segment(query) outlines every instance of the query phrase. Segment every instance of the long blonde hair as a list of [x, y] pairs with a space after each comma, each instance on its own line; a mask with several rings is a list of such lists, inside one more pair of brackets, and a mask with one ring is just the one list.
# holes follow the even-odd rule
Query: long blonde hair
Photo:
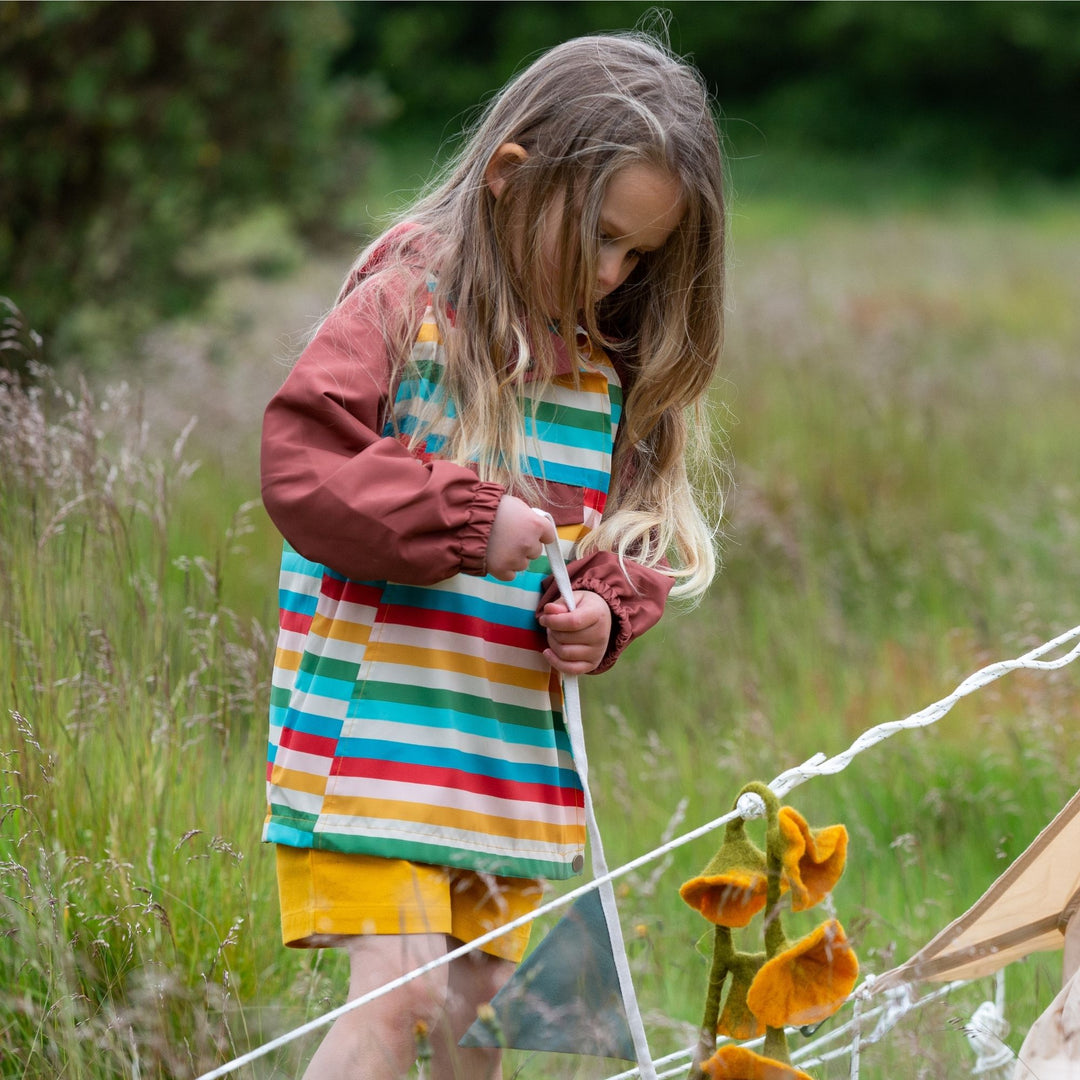
[[[557, 363], [551, 326], [565, 328], [566, 347], [575, 350], [574, 328], [579, 325], [614, 360], [628, 390], [614, 454], [611, 489], [601, 524], [580, 543], [579, 553], [606, 549], [669, 572], [678, 579], [672, 595], [700, 597], [716, 570], [711, 534], [688, 476], [688, 456], [707, 453], [689, 436], [719, 359], [723, 336], [725, 230], [721, 155], [708, 95], [699, 74], [651, 36], [629, 33], [577, 38], [551, 49], [512, 80], [485, 108], [459, 153], [428, 192], [398, 218], [413, 227], [388, 231], [359, 255], [341, 295], [348, 295], [378, 251], [376, 278], [416, 271], [418, 257], [437, 281], [434, 308], [445, 350], [443, 385], [459, 419], [444, 454], [455, 461], [477, 462], [482, 476], [528, 492], [520, 467], [526, 437], [520, 404], [525, 377], [551, 379]], [[608, 182], [620, 169], [641, 164], [659, 168], [679, 180], [686, 208], [683, 219], [661, 249], [644, 257], [624, 285], [582, 314], [579, 297], [592, 295], [597, 273], [601, 205]], [[562, 202], [558, 257], [563, 271], [558, 283], [544, 282], [540, 260], [518, 257], [542, 247], [555, 200]], [[496, 200], [484, 177], [488, 163], [504, 143], [518, 143], [529, 155], [510, 175]], [[416, 311], [386, 331], [388, 345], [400, 364], [407, 360]], [[719, 506], [718, 490], [703, 493]], [[553, 283], [558, 311], [551, 311]]]

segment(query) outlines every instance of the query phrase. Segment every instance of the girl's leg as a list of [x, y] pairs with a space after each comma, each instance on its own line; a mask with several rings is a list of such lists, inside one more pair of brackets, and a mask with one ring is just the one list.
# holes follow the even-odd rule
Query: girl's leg
[[[423, 1023], [430, 1032], [436, 1028], [446, 1004], [449, 975], [448, 967], [441, 967], [386, 995], [341, 1016], [332, 1025], [304, 1073], [304, 1080], [399, 1080], [406, 1076], [416, 1057], [417, 1023]], [[448, 952], [450, 939], [445, 934], [411, 934], [407, 935], [370, 935], [342, 938], [341, 943], [350, 955], [350, 1001]]]
[[[467, 954], [451, 962], [445, 1008], [441, 1022], [432, 1039], [432, 1080], [501, 1080], [501, 1051], [497, 1049], [459, 1048], [457, 1042], [477, 1017], [477, 1007], [490, 1001], [514, 972], [516, 964], [481, 952]], [[459, 947], [461, 943], [456, 938], [448, 937], [450, 949]]]

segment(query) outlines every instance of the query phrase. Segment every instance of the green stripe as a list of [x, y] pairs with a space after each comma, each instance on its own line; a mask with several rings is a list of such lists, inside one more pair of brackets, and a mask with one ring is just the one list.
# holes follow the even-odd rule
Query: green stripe
[[[532, 728], [550, 728], [552, 714], [548, 708], [536, 709], [505, 703], [497, 703], [486, 697], [422, 686], [367, 680], [354, 686], [353, 703], [368, 699], [404, 705], [448, 709], [460, 714], [469, 714], [498, 720]], [[355, 718], [355, 709], [350, 707], [350, 718]]]
[[271, 707], [284, 708], [288, 708], [290, 704], [292, 692], [291, 687], [272, 686], [270, 693], [269, 703]]
[[273, 819], [294, 828], [312, 833], [319, 818], [318, 814], [308, 813], [286, 805], [270, 802], [270, 808]]
[[312, 834], [313, 846], [317, 849], [351, 854], [365, 854], [444, 866], [467, 868], [478, 872], [510, 877], [533, 878], [541, 877], [556, 880], [563, 880], [576, 876], [571, 865], [572, 856], [564, 862], [535, 858], [509, 858], [461, 849], [455, 847], [396, 838], [388, 839], [359, 835], [345, 835], [320, 832]]
[[[563, 404], [541, 401], [534, 410], [538, 422], [565, 426], [583, 430], [607, 432], [609, 418], [606, 411], [588, 410]], [[527, 415], [532, 416], [532, 406], [527, 404], [525, 411]]]
[[355, 682], [359, 669], [359, 664], [354, 661], [340, 660], [304, 650], [298, 669], [310, 675], [324, 677], [345, 682]]

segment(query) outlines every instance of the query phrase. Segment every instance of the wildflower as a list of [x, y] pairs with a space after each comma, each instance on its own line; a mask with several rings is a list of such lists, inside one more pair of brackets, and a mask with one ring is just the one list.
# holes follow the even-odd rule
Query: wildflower
[[844, 870], [848, 838], [847, 829], [842, 825], [835, 825], [812, 831], [803, 817], [790, 806], [782, 806], [778, 814], [778, 823], [784, 843], [782, 855], [783, 884], [790, 888], [792, 911], [806, 910], [816, 905], [833, 889]]
[[730, 927], [744, 927], [765, 907], [768, 881], [765, 854], [746, 837], [744, 823], [740, 818], [727, 824], [723, 844], [699, 875], [683, 884], [679, 892], [684, 901], [714, 924]]
[[701, 1067], [703, 1073], [714, 1080], [813, 1080], [808, 1074], [788, 1064], [765, 1057], [741, 1046], [726, 1044], [718, 1049]]
[[858, 962], [838, 921], [828, 920], [793, 946], [784, 948], [764, 964], [754, 979], [747, 993], [748, 1007], [762, 1023], [769, 1027], [800, 1026], [818, 1022], [835, 1013], [851, 993], [857, 979]]

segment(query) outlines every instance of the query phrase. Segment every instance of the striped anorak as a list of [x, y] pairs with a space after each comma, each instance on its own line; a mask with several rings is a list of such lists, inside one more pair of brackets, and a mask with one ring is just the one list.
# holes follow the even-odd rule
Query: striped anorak
[[[269, 807], [263, 839], [292, 846], [402, 858], [508, 876], [566, 878], [581, 870], [585, 834], [582, 793], [563, 720], [560, 681], [543, 655], [547, 637], [535, 617], [549, 563], [541, 557], [509, 582], [461, 573], [432, 585], [350, 580], [284, 545], [279, 584], [280, 625], [271, 696], [267, 786]], [[588, 347], [573, 370], [549, 383], [527, 383], [522, 407], [528, 448], [524, 469], [558, 506], [559, 538], [566, 557], [603, 513], [622, 398], [619, 380], [607, 356]], [[424, 435], [415, 455], [437, 458], [454, 421], [453, 403], [443, 403], [444, 420], [430, 425], [431, 402], [441, 403], [442, 350], [433, 313], [429, 305], [383, 434], [407, 442], [419, 426]]]

